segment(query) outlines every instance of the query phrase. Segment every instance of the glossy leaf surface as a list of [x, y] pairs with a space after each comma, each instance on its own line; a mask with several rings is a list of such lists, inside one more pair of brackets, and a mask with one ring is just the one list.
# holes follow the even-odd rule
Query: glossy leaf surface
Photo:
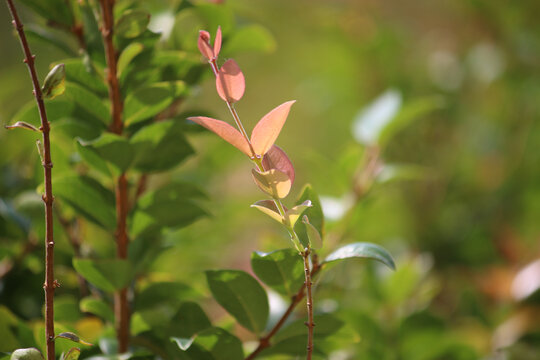
[[354, 258], [364, 258], [376, 260], [395, 270], [395, 264], [392, 257], [385, 249], [378, 245], [370, 243], [358, 242], [346, 245], [336, 250], [325, 258], [324, 263]]

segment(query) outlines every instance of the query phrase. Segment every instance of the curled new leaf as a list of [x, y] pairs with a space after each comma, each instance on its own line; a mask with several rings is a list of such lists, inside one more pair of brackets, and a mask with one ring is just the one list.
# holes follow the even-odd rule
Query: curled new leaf
[[265, 169], [276, 169], [286, 174], [289, 178], [292, 186], [294, 182], [295, 177], [295, 173], [293, 165], [291, 161], [288, 157], [286, 153], [281, 148], [274, 144], [267, 153], [263, 157], [262, 163]]
[[295, 206], [289, 210], [286, 211], [285, 216], [286, 220], [288, 224], [291, 228], [294, 227], [294, 226], [298, 219], [306, 209], [312, 206], [312, 202], [309, 200], [307, 200], [302, 203], [298, 205]]
[[255, 169], [252, 169], [252, 173], [254, 181], [259, 187], [263, 191], [275, 198], [281, 199], [287, 196], [291, 188], [291, 181], [287, 174], [275, 169], [271, 169], [267, 171], [261, 172]]
[[74, 342], [89, 346], [92, 346], [93, 344], [87, 342], [81, 339], [80, 338], [80, 337], [75, 334], [71, 332], [64, 332], [59, 334], [54, 338], [62, 338], [70, 340]]
[[250, 149], [249, 144], [246, 139], [242, 136], [240, 132], [226, 122], [219, 120], [201, 116], [196, 117], [191, 117], [187, 119], [190, 120], [202, 126], [215, 133], [229, 143], [234, 146], [248, 156], [251, 156], [252, 153]]
[[255, 208], [269, 216], [273, 219], [281, 223], [283, 223], [284, 219], [283, 218], [280, 214], [278, 209], [274, 201], [270, 200], [260, 200], [250, 206], [254, 208]]
[[209, 61], [213, 61], [218, 57], [221, 47], [222, 42], [222, 38], [221, 27], [218, 27], [214, 44], [213, 48], [210, 43], [210, 36], [209, 32], [202, 30], [199, 32], [198, 45], [199, 50], [204, 57]]
[[14, 360], [44, 360], [43, 356], [39, 350], [35, 348], [26, 348], [22, 349], [18, 349], [14, 351], [11, 355], [11, 359]]
[[6, 125], [5, 128], [9, 130], [20, 128], [35, 131], [39, 131], [37, 128], [30, 124], [23, 121], [19, 121], [12, 125]]
[[295, 103], [294, 99], [293, 101], [289, 101], [282, 104], [277, 107], [264, 116], [257, 124], [253, 130], [251, 137], [252, 146], [256, 154], [261, 155], [265, 155], [270, 150], [278, 136], [286, 120], [291, 107]]
[[44, 84], [42, 88], [43, 97], [48, 99], [52, 99], [61, 94], [65, 91], [65, 68], [64, 64], [58, 64], [49, 72], [44, 81]]
[[219, 96], [225, 101], [232, 103], [239, 101], [243, 96], [245, 89], [245, 78], [237, 63], [233, 59], [229, 59], [220, 69], [216, 77], [216, 86]]
[[62, 355], [61, 360], [76, 360], [79, 358], [81, 351], [79, 348], [74, 348], [76, 347], [72, 348], [66, 353]]

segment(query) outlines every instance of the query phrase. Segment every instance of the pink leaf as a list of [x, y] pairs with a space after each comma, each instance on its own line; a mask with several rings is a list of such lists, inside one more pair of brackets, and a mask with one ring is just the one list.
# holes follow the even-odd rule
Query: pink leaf
[[278, 136], [287, 118], [291, 107], [295, 102], [294, 100], [283, 103], [264, 116], [257, 124], [253, 130], [251, 137], [251, 142], [254, 150], [257, 155], [264, 155], [271, 148]]
[[222, 36], [221, 27], [218, 27], [215, 40], [214, 43], [214, 48], [213, 50], [214, 54], [214, 58], [217, 58], [219, 54], [221, 48], [222, 42]]
[[198, 47], [201, 53], [206, 59], [210, 61], [214, 58], [214, 52], [211, 46], [210, 45], [210, 35], [207, 31], [201, 30], [199, 32], [198, 43]]
[[227, 123], [223, 121], [211, 118], [199, 116], [197, 117], [191, 117], [187, 119], [190, 120], [202, 126], [215, 133], [223, 139], [229, 143], [234, 146], [245, 154], [251, 157], [251, 151], [249, 145], [247, 141], [241, 134], [241, 133], [232, 126]]
[[290, 178], [291, 184], [294, 183], [295, 173], [293, 165], [291, 161], [285, 152], [281, 148], [274, 144], [264, 156], [262, 161], [263, 165], [266, 170], [276, 169], [284, 173]]
[[223, 65], [216, 77], [216, 86], [219, 96], [225, 101], [233, 103], [239, 101], [243, 96], [245, 89], [245, 78], [238, 65], [232, 58]]

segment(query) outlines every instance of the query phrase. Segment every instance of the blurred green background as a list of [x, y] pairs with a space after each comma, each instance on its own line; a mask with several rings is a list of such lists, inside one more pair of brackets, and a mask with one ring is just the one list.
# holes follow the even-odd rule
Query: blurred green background
[[[223, 5], [229, 8], [239, 24], [256, 23], [267, 29], [272, 36], [258, 51], [234, 54], [246, 77], [246, 94], [236, 107], [249, 130], [265, 113], [286, 100], [297, 99], [277, 144], [285, 149], [295, 165], [297, 177], [293, 191], [299, 192], [303, 183], [310, 182], [324, 200], [328, 223], [327, 242], [369, 241], [384, 245], [395, 256], [398, 270], [391, 274], [372, 264], [349, 264], [336, 266], [318, 281], [315, 300], [321, 310], [335, 308], [348, 325], [330, 340], [331, 359], [539, 359], [540, 349], [540, 313], [538, 290], [540, 286], [540, 100], [540, 1], [528, 0], [515, 2], [470, 0], [438, 1], [419, 0], [406, 2], [350, 0], [332, 1], [230, 0]], [[169, 177], [197, 181], [211, 195], [207, 205], [212, 215], [187, 228], [167, 234], [171, 246], [155, 265], [154, 278], [184, 280], [207, 294], [202, 270], [220, 267], [248, 269], [252, 250], [268, 251], [289, 246], [286, 233], [248, 206], [261, 197], [249, 174], [250, 164], [240, 153], [213, 135], [195, 134], [189, 138], [198, 153]], [[347, 205], [354, 173], [359, 166], [366, 147], [355, 139], [353, 126], [372, 107], [381, 112], [418, 111], [418, 116], [394, 135], [380, 153], [385, 164], [413, 164], [414, 172], [386, 181], [381, 178], [343, 220], [338, 215]], [[0, 12], [0, 124], [6, 125], [21, 106], [31, 99], [31, 87], [5, 4]], [[40, 174], [33, 133], [0, 131], [0, 198], [9, 199], [22, 190], [35, 187]], [[0, 281], [0, 303], [31, 319], [36, 311], [20, 309], [36, 303], [10, 303], [4, 293], [17, 287], [22, 299], [29, 297], [41, 298], [39, 248], [31, 258], [34, 272], [22, 289], [7, 278]], [[182, 106], [187, 110], [206, 109], [222, 120], [231, 120], [209, 77], [195, 96]], [[43, 77], [51, 63], [67, 55], [39, 44], [30, 44], [37, 57], [38, 73]], [[168, 6], [168, 1], [147, 1], [155, 15]], [[217, 319], [226, 315], [210, 302], [207, 307]], [[26, 24], [36, 18], [28, 11], [22, 11]], [[536, 260], [536, 268], [521, 272]]]

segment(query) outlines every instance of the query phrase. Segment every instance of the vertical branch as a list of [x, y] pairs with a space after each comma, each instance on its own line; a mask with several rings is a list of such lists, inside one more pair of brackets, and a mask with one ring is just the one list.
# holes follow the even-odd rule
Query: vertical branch
[[[122, 114], [123, 108], [123, 104], [117, 74], [117, 55], [115, 50], [113, 41], [114, 27], [114, 17], [113, 12], [114, 4], [114, 0], [100, 0], [103, 21], [101, 30], [104, 43], [107, 66], [107, 79], [109, 95], [109, 99], [111, 103], [111, 114], [112, 122], [109, 130], [116, 134], [122, 134], [123, 128]], [[127, 223], [128, 207], [128, 183], [125, 172], [118, 177], [115, 190], [116, 196], [116, 209], [117, 225], [115, 234], [117, 245], [117, 257], [121, 259], [126, 259], [128, 247]], [[114, 305], [118, 346], [118, 352], [123, 353], [127, 351], [129, 339], [129, 307], [127, 293], [127, 287], [116, 292], [114, 297], [115, 301]]]
[[54, 325], [54, 292], [56, 287], [58, 287], [58, 283], [54, 278], [54, 249], [53, 226], [53, 204], [54, 198], [52, 192], [51, 172], [53, 165], [51, 160], [50, 139], [50, 125], [48, 121], [45, 107], [39, 82], [34, 63], [35, 56], [31, 52], [23, 29], [23, 25], [18, 16], [18, 14], [12, 0], [6, 0], [13, 19], [13, 24], [18, 33], [20, 41], [25, 57], [24, 61], [27, 65], [33, 85], [33, 92], [38, 106], [41, 123], [41, 128], [43, 143], [43, 154], [42, 163], [44, 170], [45, 193], [42, 197], [45, 209], [45, 281], [43, 286], [45, 293], [45, 320], [46, 340], [47, 360], [55, 360]]
[[307, 297], [306, 301], [307, 305], [308, 321], [305, 323], [308, 328], [308, 336], [307, 351], [306, 360], [312, 360], [313, 342], [313, 329], [315, 325], [313, 319], [313, 307], [312, 286], [310, 266], [309, 261], [311, 250], [308, 246], [302, 254], [304, 261], [305, 283]]

